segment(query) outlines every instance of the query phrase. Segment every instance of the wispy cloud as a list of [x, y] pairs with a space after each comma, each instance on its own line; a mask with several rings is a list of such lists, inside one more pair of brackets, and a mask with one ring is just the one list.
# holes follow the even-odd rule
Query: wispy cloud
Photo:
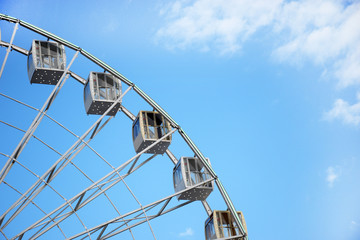
[[244, 41], [257, 31], [260, 27], [268, 25], [274, 19], [275, 13], [279, 7], [281, 0], [268, 1], [260, 0], [229, 0], [225, 1], [209, 0], [205, 0], [189, 1], [179, 0], [163, 8], [160, 12], [168, 22], [157, 32], [157, 39], [171, 49], [195, 48], [201, 51], [205, 51], [214, 50], [222, 54], [227, 53], [233, 53], [239, 51]]
[[249, 39], [252, 35], [265, 27], [273, 33], [278, 45], [274, 48], [273, 55], [279, 62], [294, 63], [308, 61], [321, 66], [339, 80], [338, 87], [345, 87], [360, 83], [360, 29], [357, 25], [360, 21], [360, 2], [350, 2], [327, 0], [284, 1], [280, 0], [271, 1], [263, 0], [230, 0], [226, 1], [208, 0], [200, 0], [192, 1], [178, 0], [162, 8], [160, 12], [166, 23], [156, 33], [157, 39], [170, 49], [177, 49], [194, 48], [200, 51], [216, 51], [222, 53], [233, 53], [239, 51], [245, 41]]
[[179, 233], [179, 237], [193, 236], [194, 232], [192, 229], [193, 228], [186, 228], [186, 231], [181, 233]]
[[[360, 82], [360, 1], [311, 0], [293, 1], [277, 0], [273, 1], [261, 0], [230, 0], [226, 1], [208, 0], [178, 0], [163, 7], [160, 12], [165, 21], [164, 25], [156, 33], [156, 39], [169, 49], [196, 49], [200, 51], [215, 51], [221, 54], [231, 54], [240, 51], [244, 42], [250, 39], [256, 32], [265, 29], [275, 41], [275, 46], [270, 54], [279, 63], [301, 64], [307, 61], [324, 69], [321, 77], [337, 79], [337, 87], [341, 89], [350, 86], [358, 86]], [[324, 114], [324, 118], [328, 120], [339, 119], [345, 124], [360, 125], [360, 96], [357, 103], [352, 104], [342, 99], [336, 99], [333, 108]]]
[[334, 183], [339, 177], [341, 173], [340, 168], [338, 167], [333, 167], [331, 166], [327, 168], [326, 173], [327, 173], [326, 178], [327, 183], [328, 181], [328, 185], [331, 189], [332, 188]]
[[355, 231], [360, 229], [360, 223], [354, 220], [352, 220], [350, 224], [350, 229], [355, 230]]
[[336, 100], [332, 109], [324, 114], [324, 119], [331, 121], [332, 120], [337, 119], [342, 121], [343, 123], [352, 125], [357, 126], [360, 124], [360, 92], [358, 92], [357, 97], [357, 102], [351, 105], [346, 101], [342, 99], [338, 99]]
[[[226, 1], [208, 0], [178, 0], [163, 7], [160, 12], [164, 19], [164, 25], [157, 31], [156, 36], [158, 42], [170, 49], [194, 49], [200, 51], [213, 51], [222, 54], [232, 54], [240, 51], [244, 43], [250, 39], [255, 33], [263, 31], [274, 40], [274, 47], [269, 54], [280, 63], [301, 65], [305, 62], [313, 64], [323, 69], [323, 77], [337, 80], [337, 87], [341, 89], [350, 86], [358, 86], [360, 82], [360, 1], [314, 0], [288, 1], [282, 0], [269, 1], [265, 0], [230, 0]], [[339, 98], [335, 103], [334, 108], [327, 113], [328, 119], [340, 118], [345, 123], [359, 125], [359, 111], [358, 103], [352, 105]]]
[[342, 1], [320, 0], [306, 0], [304, 1], [293, 1], [283, 4], [275, 21], [275, 30], [287, 38], [280, 46], [275, 49], [274, 56], [280, 61], [297, 63], [306, 60], [311, 62], [316, 65], [322, 66], [330, 72], [332, 76], [338, 78], [338, 87], [345, 87], [360, 83], [360, 28], [357, 27], [360, 20], [360, 3], [358, 2], [348, 5]]

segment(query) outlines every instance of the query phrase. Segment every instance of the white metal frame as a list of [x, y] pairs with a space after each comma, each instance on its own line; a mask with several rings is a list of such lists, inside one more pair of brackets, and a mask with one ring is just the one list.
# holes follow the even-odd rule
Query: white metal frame
[[[123, 182], [140, 207], [123, 215], [117, 210], [119, 216], [109, 221], [92, 228], [88, 228], [82, 223], [85, 231], [67, 238], [72, 239], [80, 237], [83, 239], [89, 237], [90, 239], [97, 234], [97, 239], [106, 239], [127, 230], [131, 232], [131, 228], [143, 223], [147, 222], [155, 240], [156, 238], [149, 221], [155, 218], [191, 203], [191, 201], [186, 202], [169, 209], [166, 208], [172, 198], [182, 193], [181, 191], [147, 205], [142, 206], [124, 179], [156, 156], [154, 155], [139, 163], [140, 156], [147, 150], [153, 147], [160, 141], [173, 134], [177, 131], [189, 147], [193, 151], [195, 156], [201, 160], [204, 166], [211, 175], [211, 179], [205, 182], [215, 182], [243, 237], [248, 238], [230, 198], [216, 174], [201, 152], [185, 132], [171, 117], [166, 111], [162, 109], [159, 105], [137, 86], [114, 69], [81, 48], [44, 30], [20, 20], [1, 14], [0, 19], [16, 24], [9, 44], [0, 40], [0, 46], [8, 47], [0, 73], [0, 79], [10, 51], [14, 50], [26, 55], [27, 51], [20, 47], [13, 45], [14, 37], [19, 25], [76, 51], [74, 56], [58, 83], [40, 110], [30, 107], [39, 112], [27, 131], [23, 130], [1, 120], [0, 123], [17, 129], [25, 133], [18, 145], [10, 156], [4, 153], [0, 154], [9, 158], [0, 173], [0, 183], [5, 184], [21, 195], [17, 201], [0, 216], [0, 233], [7, 239], [6, 235], [3, 231], [13, 219], [17, 217], [20, 212], [31, 203], [34, 205], [34, 199], [44, 188], [48, 187], [57, 192], [51, 185], [51, 181], [70, 163], [77, 168], [79, 172], [90, 179], [92, 184], [72, 198], [67, 200], [63, 197], [64, 203], [49, 213], [42, 218], [11, 238], [22, 239], [30, 229], [37, 229], [34, 235], [25, 237], [37, 238], [56, 226], [61, 229], [58, 224], [73, 214], [77, 215], [77, 211], [102, 194], [106, 195], [106, 191], [118, 183]], [[78, 75], [70, 71], [71, 66], [78, 54], [82, 55], [129, 86], [128, 88], [96, 122], [80, 137], [74, 143], [63, 155], [34, 135], [35, 130], [45, 116], [51, 119], [47, 112], [69, 75], [84, 85], [85, 81]], [[86, 147], [93, 149], [88, 144], [112, 118], [111, 116], [101, 125], [106, 115], [125, 95], [129, 90], [133, 90], [155, 110], [161, 114], [170, 124], [173, 129], [168, 133], [148, 147], [117, 167], [110, 166], [113, 170], [97, 181], [92, 180], [71, 161]], [[60, 158], [41, 176], [37, 176], [38, 180], [27, 190], [23, 194], [6, 182], [6, 176], [14, 164], [18, 164], [34, 174], [31, 170], [16, 160], [31, 138], [36, 139], [59, 154]], [[121, 105], [120, 110], [133, 121], [135, 116]], [[166, 154], [173, 163], [177, 163], [176, 157], [167, 149]], [[204, 200], [202, 203], [208, 215], [212, 212], [208, 203]], [[21, 104], [26, 104], [0, 93], [1, 97], [6, 97]], [[100, 159], [109, 165], [108, 161], [96, 152]], [[115, 230], [107, 231], [107, 227], [115, 225]], [[130, 167], [125, 174], [121, 173], [126, 167]], [[197, 187], [205, 183], [200, 183], [189, 189]], [[156, 213], [150, 212], [157, 209]], [[108, 201], [112, 203], [109, 197]]]

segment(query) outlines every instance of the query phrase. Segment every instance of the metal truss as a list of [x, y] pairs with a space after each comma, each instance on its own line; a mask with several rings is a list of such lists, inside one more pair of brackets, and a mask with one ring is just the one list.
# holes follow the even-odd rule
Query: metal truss
[[[130, 227], [121, 228], [125, 226], [124, 222], [129, 223], [133, 221], [139, 221], [129, 226], [132, 227], [136, 226], [145, 222], [147, 220], [143, 220], [144, 217], [141, 217], [142, 214], [136, 215], [135, 217], [127, 218], [139, 212], [146, 208], [146, 213], [147, 211], [154, 210], [158, 205], [159, 209], [153, 214], [146, 217], [151, 220], [165, 214], [175, 210], [192, 202], [193, 201], [187, 201], [174, 207], [167, 209], [166, 208], [171, 200], [178, 195], [184, 192], [188, 191], [188, 189], [178, 192], [167, 197], [154, 202], [143, 207], [122, 215], [109, 221], [99, 225], [81, 233], [74, 235], [68, 239], [73, 239], [84, 236], [84, 235], [89, 233], [93, 234], [101, 230], [101, 232], [98, 237], [98, 239], [107, 239], [122, 232], [127, 230]], [[211, 179], [195, 185], [190, 188], [191, 189], [195, 188], [209, 182], [213, 181], [215, 179]], [[115, 225], [114, 229], [104, 235], [105, 229], [112, 225]]]
[[[95, 182], [87, 188], [82, 191], [68, 201], [69, 204], [65, 203], [60, 206], [26, 229], [16, 236], [17, 237], [32, 229], [37, 227], [42, 226], [42, 228], [46, 227], [50, 222], [45, 220], [49, 217], [52, 219], [57, 219], [57, 223], [62, 222], [74, 213], [114, 186], [121, 181], [125, 182], [124, 181], [125, 178], [137, 170], [157, 155], [153, 155], [141, 163], [136, 166], [135, 165], [140, 156], [145, 152], [154, 146], [163, 139], [172, 134], [177, 130], [173, 129], [172, 131], [165, 135], [160, 139], [140, 152], [112, 171], [99, 180]], [[127, 173], [123, 175], [119, 173], [132, 163], [133, 163]], [[53, 225], [49, 227], [46, 229], [48, 230], [55, 226]], [[70, 209], [70, 212], [62, 213]], [[73, 209], [69, 205], [74, 206]]]
[[[57, 175], [61, 172], [72, 159], [83, 150], [86, 144], [81, 142], [86, 139], [89, 135], [91, 131], [92, 133], [86, 142], [88, 144], [95, 136], [104, 126], [108, 121], [101, 125], [100, 126], [101, 122], [106, 115], [116, 104], [120, 102], [122, 98], [131, 88], [130, 86], [95, 123], [68, 149], [65, 154], [62, 155], [40, 178], [40, 179], [33, 184], [9, 209], [0, 216], [0, 229], [4, 229], [29, 203], [29, 201], [33, 200]], [[17, 208], [7, 221], [3, 224], [4, 219], [9, 212], [16, 208]], [[15, 158], [12, 155], [9, 159], [13, 165]], [[6, 168], [9, 165], [5, 165]]]
[[[52, 147], [50, 146], [42, 140], [34, 135], [31, 136], [47, 147], [56, 153], [61, 156], [61, 153], [60, 153]], [[70, 164], [71, 164], [82, 174], [90, 181], [94, 184], [94, 181], [76, 165], [71, 161], [70, 160]], [[33, 175], [39, 179], [40, 179], [40, 177], [28, 168], [16, 160], [14, 160], [14, 161]], [[106, 161], [103, 157], [92, 148], [88, 145], [86, 146], [90, 149], [112, 168], [115, 169], [111, 164]], [[103, 192], [103, 193], [112, 206], [118, 214], [119, 215], [121, 215], [119, 211], [106, 193], [107, 192]], [[0, 123], [2, 123], [6, 125], [22, 132], [26, 132], [26, 131], [19, 128], [10, 124], [0, 120]], [[46, 116], [50, 119], [78, 138], [80, 137], [76, 136], [76, 135], [59, 123], [53, 119], [50, 116]], [[38, 110], [34, 108], [21, 102], [11, 98], [3, 94], [0, 94], [10, 99], [26, 106], [32, 109], [36, 110]], [[3, 183], [7, 185], [21, 195], [23, 195], [11, 185], [5, 182]], [[32, 201], [30, 202], [34, 205], [47, 216], [47, 214], [38, 206]], [[143, 165], [150, 160], [156, 156], [157, 155], [153, 155], [141, 165]], [[8, 158], [11, 157], [1, 152], [0, 151], [0, 155], [2, 155]], [[60, 230], [66, 238], [66, 237], [61, 228], [60, 228], [58, 224], [55, 225], [60, 229]], [[131, 229], [129, 229], [130, 232], [133, 238], [134, 239], [135, 239], [131, 231]], [[63, 198], [63, 197], [54, 190], [54, 192], [58, 194], [59, 196]], [[132, 170], [136, 162], [135, 160], [133, 166], [132, 164]], [[67, 206], [71, 206], [72, 205], [67, 202]], [[54, 221], [50, 217], [48, 218], [54, 222]], [[128, 173], [129, 175], [130, 173], [130, 169]], [[80, 207], [78, 205], [76, 209]], [[102, 190], [100, 186], [99, 188], [101, 190]], [[107, 119], [110, 120], [111, 118]], [[139, 168], [140, 166], [136, 167]], [[48, 182], [47, 185], [49, 185]], [[136, 158], [137, 159], [140, 157]]]
[[[3, 72], [9, 53], [13, 50], [27, 56], [29, 51], [13, 44], [14, 38], [19, 25], [31, 31], [62, 44], [75, 51], [73, 58], [67, 67], [60, 80], [40, 110], [0, 92], [1, 96], [30, 108], [38, 112], [30, 127], [25, 131], [7, 122], [0, 120], [1, 123], [24, 133], [23, 137], [10, 156], [0, 152], [0, 155], [9, 158], [0, 172], [0, 182], [12, 189], [21, 196], [0, 216], [0, 234], [9, 239], [3, 231], [29, 204], [33, 205], [45, 215], [10, 239], [34, 239], [38, 238], [54, 228], [58, 228], [66, 239], [107, 239], [128, 230], [134, 240], [131, 228], [144, 223], [148, 224], [154, 239], [156, 239], [154, 232], [150, 224], [151, 220], [180, 208], [192, 202], [188, 201], [169, 208], [170, 201], [178, 195], [211, 181], [215, 181], [220, 193], [240, 230], [241, 235], [223, 239], [248, 238], [230, 198], [216, 174], [201, 152], [185, 132], [166, 111], [136, 85], [110, 66], [83, 49], [57, 36], [30, 24], [0, 13], [0, 20], [5, 20], [15, 24], [10, 43], [0, 40], [0, 46], [7, 47], [6, 54], [0, 72], [0, 79]], [[66, 80], [69, 76], [84, 85], [87, 81], [69, 69], [78, 55], [80, 54], [103, 69], [118, 78], [128, 86], [127, 90], [121, 95], [103, 115], [99, 117], [86, 132], [79, 136], [48, 115], [47, 112]], [[143, 153], [155, 146], [163, 139], [177, 132], [193, 152], [195, 156], [199, 158], [211, 176], [209, 180], [151, 203], [143, 206], [125, 181], [126, 178], [158, 155], [154, 154], [143, 160], [141, 157]], [[171, 125], [173, 129], [161, 138], [117, 167], [112, 166], [108, 161], [90, 146], [91, 141], [108, 123], [114, 117], [109, 117], [105, 120], [107, 114], [117, 104], [119, 103], [129, 90], [133, 90], [155, 110], [161, 114]], [[23, 163], [18, 161], [18, 157], [32, 137], [60, 156], [51, 167], [39, 176]], [[33, 134], [44, 117], [46, 117], [73, 135], [76, 139], [72, 146], [63, 154]], [[68, 200], [51, 186], [51, 182], [69, 163], [87, 179], [91, 182], [89, 186]], [[88, 228], [81, 219], [77, 212], [100, 196], [105, 196], [118, 215], [118, 216], [94, 227]], [[109, 173], [95, 181], [76, 165], [73, 160], [84, 148], [88, 148], [112, 169]], [[106, 192], [115, 186], [122, 182], [140, 207], [127, 213], [120, 213]], [[17, 164], [38, 178], [33, 185], [24, 192], [19, 191], [4, 179], [14, 164]], [[47, 186], [63, 199], [64, 203], [47, 213], [36, 204], [36, 198]], [[60, 224], [74, 214], [83, 226], [84, 231], [69, 237], [61, 229]], [[133, 122], [136, 117], [121, 104], [119, 111], [125, 114]], [[165, 152], [174, 165], [178, 161], [174, 154], [169, 149]], [[206, 201], [201, 201], [208, 216], [212, 213], [210, 206]]]
[[8, 45], [8, 46], [4, 60], [0, 71], [0, 78], [1, 78], [6, 62], [10, 52], [12, 48], [14, 38], [19, 25], [19, 23], [17, 22], [14, 27], [11, 39], [9, 44]]
[[[72, 64], [78, 55], [78, 50], [73, 57], [73, 58], [64, 72], [59, 81], [55, 87], [39, 112], [28, 129], [8, 160], [5, 165], [0, 172], [0, 185], [10, 170], [14, 162], [14, 159], [17, 159], [28, 142], [43, 118], [45, 114], [49, 109], [59, 92], [63, 86], [67, 78], [67, 74]], [[6, 55], [3, 66], [4, 66], [8, 55]], [[9, 49], [13, 42], [11, 42], [8, 49]], [[2, 220], [0, 218], [0, 226]]]

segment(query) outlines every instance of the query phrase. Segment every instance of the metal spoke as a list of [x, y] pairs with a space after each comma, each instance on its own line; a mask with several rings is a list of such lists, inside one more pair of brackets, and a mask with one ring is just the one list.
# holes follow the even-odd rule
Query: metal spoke
[[48, 98], [45, 102], [42, 108], [37, 115], [19, 143], [8, 160], [5, 165], [0, 172], [0, 185], [10, 170], [13, 164], [13, 160], [11, 159], [17, 159], [28, 142], [43, 118], [45, 113], [47, 112], [50, 106], [61, 89], [67, 78], [67, 72], [79, 53], [78, 50], [74, 55], [70, 63], [67, 68], [62, 75], [59, 81], [56, 85]]
[[[174, 197], [211, 181], [215, 181], [217, 187], [240, 232], [240, 236], [235, 236], [223, 239], [230, 239], [243, 238], [247, 240], [247, 235], [235, 208], [227, 192], [215, 172], [202, 153], [186, 133], [164, 109], [136, 85], [112, 67], [78, 46], [42, 29], [28, 23], [0, 13], [0, 20], [5, 20], [15, 24], [10, 42], [8, 43], [0, 40], [0, 46], [8, 48], [0, 71], [1, 78], [10, 50], [14, 50], [24, 55], [28, 55], [29, 51], [13, 44], [14, 38], [19, 26], [36, 33], [76, 51], [73, 58], [41, 109], [35, 108], [2, 93], [0, 95], [34, 110], [38, 112], [30, 126], [26, 131], [10, 123], [0, 120], [0, 123], [24, 133], [21, 140], [11, 154], [0, 153], [0, 155], [7, 158], [6, 163], [0, 171], [0, 182], [9, 187], [21, 195], [0, 217], [0, 232], [7, 240], [8, 238], [3, 230], [31, 203], [43, 212], [44, 216], [11, 239], [22, 239], [27, 234], [26, 238], [36, 239], [55, 227], [59, 228], [65, 238], [65, 234], [60, 225], [64, 221], [75, 214], [85, 230], [69, 238], [93, 239], [108, 239], [124, 231], [129, 230], [133, 239], [132, 228], [146, 222], [155, 240], [156, 238], [150, 222], [155, 218], [191, 203], [191, 200], [171, 208], [169, 204]], [[70, 71], [70, 67], [79, 53], [90, 61], [126, 84], [128, 88], [89, 129], [79, 136], [47, 114], [47, 112], [67, 79], [70, 76], [83, 85], [87, 84], [86, 80], [74, 72]], [[142, 159], [143, 153], [157, 145], [163, 139], [173, 134], [177, 130], [182, 139], [199, 160], [211, 177], [210, 179], [144, 206], [140, 202], [124, 179], [155, 158], [157, 154], [152, 155], [146, 159]], [[113, 117], [104, 118], [116, 104], [120, 105], [119, 111], [123, 112], [128, 118], [134, 121], [136, 116], [123, 106], [121, 100], [126, 93], [133, 89], [135, 94], [143, 100], [155, 111], [168, 121], [173, 129], [164, 136], [119, 166], [115, 167], [89, 144], [94, 138], [109, 122]], [[32, 137], [59, 155], [58, 159], [40, 176], [17, 160], [25, 147]], [[35, 131], [44, 117], [46, 117], [68, 132], [76, 138], [70, 148], [63, 154], [35, 135]], [[74, 166], [77, 172], [90, 181], [89, 186], [68, 200], [64, 197], [50, 184], [68, 164]], [[78, 211], [102, 195], [104, 195], [117, 214], [115, 218], [91, 228], [87, 228], [78, 214]], [[73, 162], [75, 158], [85, 147], [95, 153], [97, 159], [111, 168], [110, 172], [95, 182], [89, 174]], [[106, 192], [116, 186], [121, 181], [138, 204], [139, 208], [122, 215]], [[13, 165], [19, 166], [36, 176], [37, 180], [23, 193], [12, 186], [5, 179]], [[58, 207], [47, 214], [33, 200], [47, 187], [63, 199], [63, 203]], [[178, 163], [178, 158], [168, 149], [165, 152], [174, 165]], [[201, 202], [208, 216], [212, 213], [210, 206], [206, 200]]]
[[11, 39], [8, 47], [6, 53], [2, 66], [0, 72], [0, 80], [2, 75], [8, 56], [9, 54], [10, 53], [13, 42], [16, 32], [18, 28], [19, 23], [17, 22], [14, 27]]
[[[16, 192], [21, 195], [23, 194], [18, 190], [6, 182], [4, 181], [3, 183], [8, 186]], [[37, 204], [32, 201], [30, 202], [44, 214], [47, 215], [45, 211], [38, 206]], [[58, 224], [56, 225], [61, 232], [65, 238], [67, 238], [65, 234], [59, 226]], [[55, 222], [54, 219], [53, 219], [49, 217], [52, 222]]]
[[[81, 138], [74, 143], [66, 152], [66, 153], [55, 162], [45, 173], [45, 174], [26, 191], [23, 196], [22, 196], [0, 217], [1, 222], [9, 212], [20, 204], [22, 204], [9, 219], [5, 224], [1, 226], [1, 229], [5, 228], [27, 205], [29, 200], [34, 199], [46, 186], [45, 184], [41, 186], [41, 181], [47, 178], [48, 183], [52, 181], [60, 172], [61, 170], [65, 168], [68, 163], [87, 145], [84, 144], [80, 145], [82, 140], [84, 140], [88, 135], [96, 126], [117, 103], [121, 101], [122, 97], [130, 90], [130, 86], [119, 98], [87, 131], [83, 134]], [[86, 141], [91, 142], [91, 138]]]
[[[69, 162], [90, 181], [93, 183], [95, 182], [87, 175], [77, 166], [71, 161]], [[33, 137], [52, 150], [61, 156], [61, 153], [60, 153], [50, 146], [40, 139], [34, 135], [31, 137]], [[107, 194], [104, 191], [104, 194], [115, 210], [119, 215], [121, 215], [119, 211], [113, 203]], [[20, 163], [15, 160], [18, 164], [31, 173], [35, 176], [39, 178], [39, 176]], [[7, 125], [20, 131], [25, 132], [25, 131], [10, 124], [0, 120], [0, 122]], [[0, 153], [2, 155], [8, 158], [11, 156], [5, 155], [7, 154]], [[131, 229], [129, 230], [134, 240], [134, 238]], [[108, 164], [109, 164], [105, 159], [103, 160]], [[5, 181], [4, 183], [8, 185]], [[77, 210], [75, 206], [75, 211]], [[99, 186], [100, 190], [102, 189]], [[33, 203], [34, 204], [32, 200], [31, 203]], [[19, 193], [21, 192], [16, 191]], [[44, 214], [46, 215], [45, 211]], [[109, 117], [108, 121], [110, 119]], [[17, 190], [15, 189], [14, 189], [15, 191]], [[101, 156], [100, 157], [103, 159]], [[113, 168], [111, 165], [110, 166]], [[10, 185], [9, 186], [12, 188]], [[40, 208], [39, 209], [42, 211]], [[62, 231], [60, 228], [59, 229]]]
[[[91, 232], [100, 229], [105, 226], [110, 224], [114, 224], [118, 223], [118, 220], [138, 212], [142, 212], [144, 208], [145, 210], [155, 205], [159, 205], [159, 204], [163, 203], [167, 204], [167, 201], [172, 198], [182, 193], [212, 181], [215, 180], [211, 178], [201, 183], [192, 186], [191, 188], [183, 190], [164, 198], [147, 205], [144, 206], [121, 216], [115, 218], [111, 220], [92, 228], [87, 231]], [[82, 232], [71, 237], [68, 239], [73, 239], [78, 237], [84, 234], [86, 234], [89, 232]], [[159, 216], [167, 213], [171, 211], [176, 209], [175, 207], [174, 209], [170, 209], [166, 211], [162, 211], [159, 215]], [[148, 218], [150, 220], [154, 218], [154, 216]], [[185, 203], [187, 204], [193, 201], [189, 201]], [[146, 220], [142, 221], [146, 223]]]
[[9, 45], [11, 44], [7, 42], [5, 42], [0, 39], [0, 46], [4, 46], [7, 47], [11, 46], [11, 49], [16, 51], [26, 56], [28, 55], [29, 51], [13, 44]]
[[[62, 198], [69, 207], [72, 208], [71, 204], [67, 201], [65, 197], [64, 197], [48, 183], [44, 181], [43, 182], [43, 183], [52, 189], [58, 196]], [[39, 179], [41, 178], [27, 167], [20, 163], [16, 160], [14, 160], [14, 161], [26, 170]], [[13, 189], [21, 195], [24, 195], [22, 194], [10, 185], [4, 181], [4, 183]], [[40, 209], [49, 219], [50, 217], [50, 221], [55, 222], [55, 220], [49, 216], [42, 210]], [[87, 229], [83, 222], [77, 214], [76, 215], [77, 217], [80, 222], [84, 227], [86, 229]], [[33, 201], [34, 200], [30, 200], [30, 202], [34, 205], [35, 205]], [[8, 157], [10, 157], [5, 154], [1, 153], [3, 155]], [[58, 226], [60, 225], [56, 224], [57, 227], [60, 227]]]
[[[99, 191], [99, 189], [95, 190], [88, 198], [84, 200], [78, 208], [79, 209], [89, 203], [101, 194], [109, 189], [119, 182], [124, 178], [130, 174], [129, 172], [125, 175], [114, 180], [113, 178], [118, 175], [118, 171], [119, 172], [127, 166], [139, 156], [156, 145], [158, 142], [172, 134], [177, 130], [173, 129], [172, 131], [165, 135], [160, 139], [149, 146], [124, 163], [90, 186], [86, 189], [76, 195], [76, 196], [69, 200], [71, 204], [75, 202], [85, 194], [90, 191], [97, 188], [97, 186], [101, 186]], [[56, 217], [67, 209], [67, 204], [64, 203], [59, 207], [47, 215], [51, 215], [57, 213]], [[46, 216], [41, 219], [20, 233], [19, 235], [35, 227], [45, 219], [46, 219]], [[149, 161], [149, 159], [144, 162], [137, 167], [133, 169], [131, 173], [137, 170], [139, 168], [144, 164]], [[71, 213], [60, 220], [59, 219], [58, 224], [72, 214]], [[53, 227], [54, 226], [50, 226], [48, 230]], [[112, 181], [107, 187], [106, 185]], [[107, 188], [102, 189], [105, 185], [106, 187]]]

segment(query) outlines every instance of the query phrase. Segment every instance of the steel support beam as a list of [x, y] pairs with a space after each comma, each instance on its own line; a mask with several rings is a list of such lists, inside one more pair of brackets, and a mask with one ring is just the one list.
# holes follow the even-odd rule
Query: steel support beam
[[[133, 87], [136, 92], [157, 111], [163, 115], [170, 123], [173, 127], [178, 129], [181, 135], [185, 141], [204, 165], [213, 177], [217, 180], [217, 177], [213, 169], [207, 162], [205, 158], [198, 148], [184, 131], [165, 110], [160, 107], [159, 105], [137, 86], [117, 71], [99, 59], [77, 46], [61, 38], [42, 29], [32, 25], [28, 23], [6, 15], [0, 13], [0, 19], [1, 19], [15, 23], [19, 22], [18, 23], [22, 26], [65, 45], [66, 46], [75, 50], [80, 50], [81, 54], [105, 70], [117, 77], [122, 81], [128, 85]], [[234, 218], [236, 223], [240, 230], [245, 235], [244, 229], [241, 223], [241, 221], [236, 212], [235, 208], [223, 186], [220, 181], [216, 181], [218, 188]]]
[[[1, 226], [1, 229], [4, 229], [23, 209], [29, 204], [29, 200], [32, 200], [47, 186], [44, 184], [40, 187], [42, 180], [49, 176], [49, 175], [54, 168], [58, 168], [48, 180], [50, 183], [60, 172], [72, 159], [74, 157], [87, 145], [83, 143], [80, 148], [80, 144], [96, 126], [117, 103], [120, 102], [123, 97], [131, 88], [130, 86], [109, 108], [75, 143], [67, 150], [65, 154], [58, 159], [43, 175], [38, 181], [33, 184], [31, 188], [30, 188], [1, 216], [2, 220], [10, 211], [16, 207], [21, 204], [21, 205], [9, 219], [5, 224]], [[88, 143], [91, 139], [89, 139], [87, 143]], [[71, 154], [73, 156], [70, 158]], [[29, 197], [27, 195], [30, 193]]]
[[13, 159], [17, 159], [28, 142], [29, 141], [45, 115], [50, 106], [61, 89], [66, 80], [66, 76], [69, 69], [78, 55], [79, 53], [80, 52], [76, 52], [73, 57], [70, 63], [64, 72], [56, 86], [54, 88], [50, 95], [39, 112], [26, 132], [15, 149], [10, 157], [0, 172], [0, 185], [10, 170], [14, 163]]
[[177, 159], [172, 152], [168, 149], [167, 148], [166, 153], [169, 158], [173, 163], [175, 166], [177, 164], [178, 160]]
[[28, 56], [29, 51], [13, 44], [9, 45], [11, 44], [7, 42], [5, 42], [0, 39], [0, 46], [8, 47], [11, 46], [11, 49], [16, 51], [24, 55]]
[[71, 71], [69, 71], [70, 76], [72, 77], [79, 82], [84, 85], [86, 84], [87, 80], [83, 78]]
[[[157, 141], [150, 145], [146, 148], [115, 169], [99, 180], [95, 182], [87, 188], [69, 200], [67, 201], [71, 204], [77, 202], [85, 194], [89, 192], [94, 189], [100, 187], [101, 191], [96, 190], [96, 191], [84, 200], [77, 206], [77, 210], [83, 207], [87, 204], [119, 182], [124, 178], [138, 169], [155, 156], [152, 156], [142, 163], [132, 169], [132, 171], [119, 178], [114, 180], [113, 177], [117, 176], [118, 172], [122, 170], [142, 154], [153, 147], [159, 142], [175, 132], [177, 130], [173, 128], [173, 130], [165, 135]], [[68, 204], [65, 203], [60, 206], [42, 218], [20, 233], [18, 234], [22, 234], [26, 232], [43, 224], [44, 220], [55, 214], [57, 215], [50, 218], [55, 219], [59, 218], [59, 215], [63, 212], [68, 208]], [[73, 210], [63, 215], [60, 220], [55, 223], [58, 224], [63, 221], [73, 213]], [[56, 225], [52, 225], [42, 232], [41, 235], [46, 232]], [[105, 189], [101, 189], [101, 187], [107, 186], [108, 185]], [[46, 224], [46, 225], [51, 222], [49, 220]]]
[[[81, 236], [90, 232], [97, 231], [106, 225], [115, 224], [120, 220], [135, 213], [143, 211], [143, 209], [147, 209], [154, 206], [161, 204], [161, 203], [168, 204], [168, 200], [175, 197], [176, 196], [194, 188], [198, 187], [209, 182], [213, 181], [215, 179], [209, 179], [201, 183], [197, 184], [188, 189], [185, 189], [176, 193], [147, 205], [130, 212], [122, 215], [111, 220], [101, 224], [86, 231], [75, 235], [69, 238], [69, 239], [73, 239]], [[156, 214], [152, 216], [149, 217], [150, 220], [158, 216], [160, 216], [169, 212], [169, 210], [165, 211], [162, 210], [161, 214], [160, 215]], [[105, 237], [100, 239], [105, 239], [111, 237], [105, 235]], [[182, 206], [182, 204], [179, 205], [172, 210], [174, 210], [180, 206]], [[120, 230], [122, 231], [120, 232], [127, 230], [127, 228]], [[119, 232], [110, 235], [113, 236], [119, 233]], [[185, 203], [187, 204], [194, 201], [189, 201]], [[146, 222], [146, 220], [145, 219], [142, 223]], [[133, 224], [132, 226], [129, 227], [133, 227]]]
[[14, 27], [11, 39], [8, 47], [7, 50], [2, 66], [0, 72], [0, 80], [2, 75], [8, 56], [9, 54], [10, 53], [13, 42], [16, 32], [18, 28], [19, 23], [17, 21]]
[[[130, 226], [115, 232], [106, 235], [102, 238], [100, 239], [107, 239], [119, 234], [129, 229], [137, 226], [146, 222], [148, 220], [144, 220], [139, 222], [138, 222]], [[177, 206], [170, 209], [161, 213], [160, 215], [153, 215], [149, 216], [149, 221], [154, 219], [160, 216], [164, 215], [177, 209], [187, 205], [193, 202], [194, 201], [187, 201], [187, 202], [177, 205]], [[70, 239], [72, 239], [71, 237]]]

